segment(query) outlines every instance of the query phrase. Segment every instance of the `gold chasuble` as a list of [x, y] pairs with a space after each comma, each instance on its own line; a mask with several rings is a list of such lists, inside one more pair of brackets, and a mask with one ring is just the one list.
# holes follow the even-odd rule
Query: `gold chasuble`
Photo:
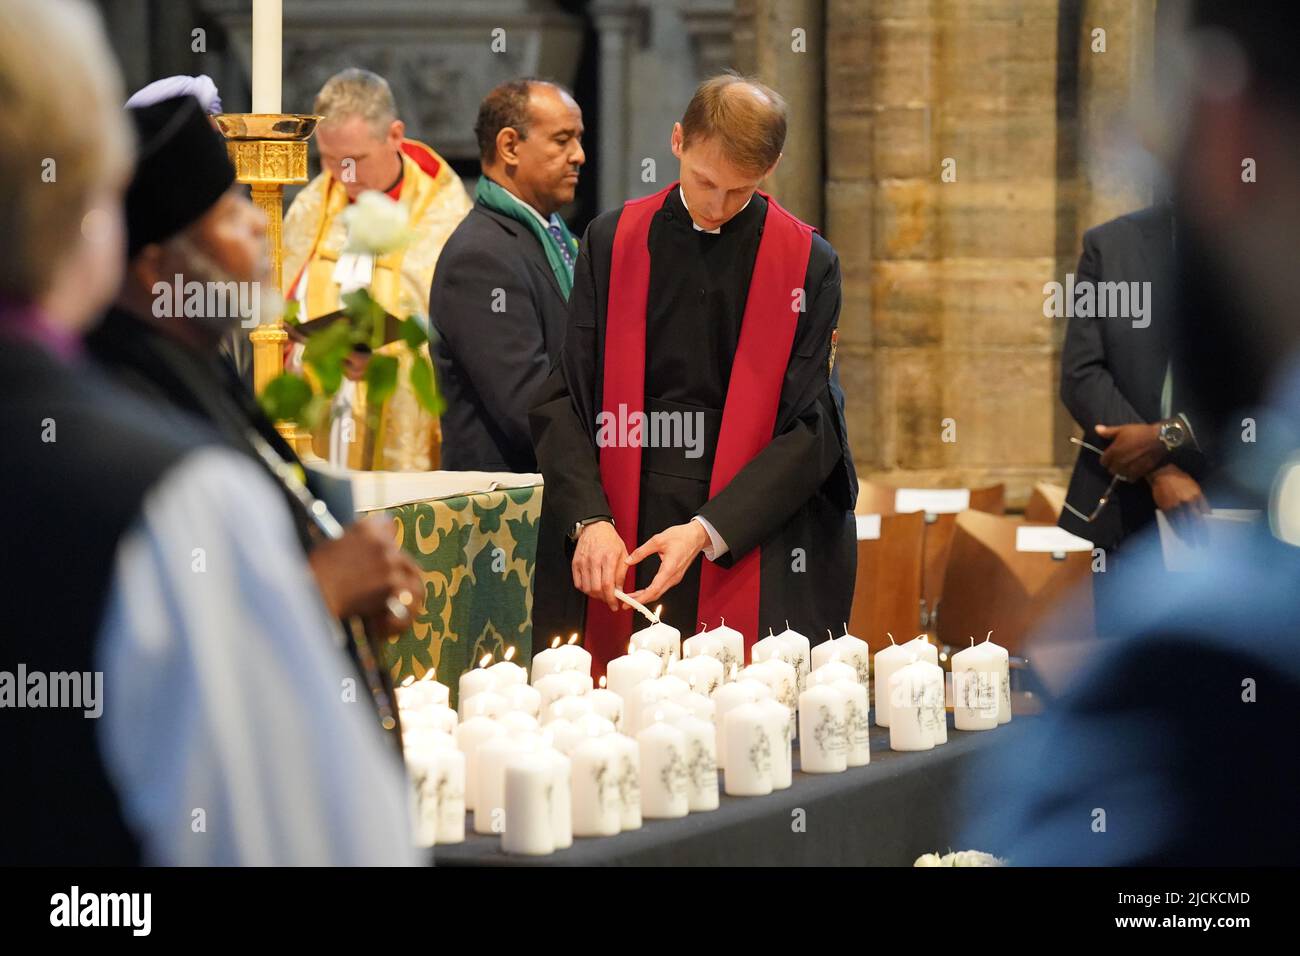
[[[398, 187], [388, 194], [408, 208], [413, 240], [404, 248], [376, 258], [366, 288], [382, 308], [400, 319], [414, 313], [427, 316], [429, 294], [436, 261], [447, 239], [473, 205], [457, 174], [432, 148], [413, 140], [402, 141], [403, 175]], [[348, 236], [340, 215], [349, 205], [344, 186], [327, 173], [321, 173], [297, 195], [283, 221], [283, 275], [286, 298], [302, 298], [301, 319], [308, 322], [341, 309], [341, 288], [336, 272]], [[352, 439], [347, 445], [347, 466], [354, 469], [410, 471], [429, 470], [438, 467], [439, 437], [437, 419], [420, 407], [409, 384], [410, 354], [402, 342], [390, 342], [376, 351], [399, 358], [398, 387], [381, 412], [376, 433], [367, 427], [365, 382], [356, 382], [352, 408]], [[317, 455], [329, 459], [329, 423], [312, 435]]]

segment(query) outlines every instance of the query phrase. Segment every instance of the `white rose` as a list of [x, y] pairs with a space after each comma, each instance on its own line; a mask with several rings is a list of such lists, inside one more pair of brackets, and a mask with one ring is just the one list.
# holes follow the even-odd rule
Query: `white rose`
[[343, 219], [348, 235], [345, 251], [380, 255], [396, 250], [407, 244], [411, 238], [406, 207], [383, 193], [376, 191], [365, 191], [343, 212]]
[[915, 867], [937, 867], [942, 865], [940, 858], [936, 853], [927, 853], [917, 858], [913, 865]]

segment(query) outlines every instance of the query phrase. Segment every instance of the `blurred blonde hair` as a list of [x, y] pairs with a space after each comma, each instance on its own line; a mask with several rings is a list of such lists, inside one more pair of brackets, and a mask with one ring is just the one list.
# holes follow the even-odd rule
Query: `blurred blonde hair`
[[6, 254], [0, 257], [0, 297], [26, 302], [37, 300], [47, 291], [63, 256], [80, 241], [83, 219], [97, 190], [124, 181], [130, 172], [134, 140], [124, 111], [120, 74], [107, 44], [97, 12], [79, 0], [4, 0], [0, 5], [0, 184], [0, 234], [7, 242]]
[[317, 95], [313, 108], [315, 113], [322, 116], [322, 124], [333, 124], [355, 117], [362, 117], [369, 125], [377, 138], [385, 137], [391, 124], [397, 117], [395, 101], [388, 82], [376, 73], [358, 68], [347, 68], [330, 77]]

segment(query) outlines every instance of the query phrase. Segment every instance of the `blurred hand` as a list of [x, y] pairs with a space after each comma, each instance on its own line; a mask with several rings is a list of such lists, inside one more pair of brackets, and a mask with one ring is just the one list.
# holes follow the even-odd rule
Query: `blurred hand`
[[649, 587], [629, 595], [643, 604], [649, 604], [656, 601], [672, 587], [679, 583], [690, 565], [709, 543], [708, 533], [700, 522], [692, 521], [670, 527], [650, 538], [636, 549], [628, 558], [628, 565], [635, 565], [651, 554], [659, 554], [661, 565]]
[[578, 537], [572, 564], [573, 586], [589, 597], [604, 601], [613, 612], [625, 606], [614, 595], [614, 589], [622, 588], [628, 565], [626, 545], [610, 521], [598, 521], [583, 527]]
[[1167, 454], [1167, 450], [1159, 438], [1159, 425], [1139, 423], [1116, 426], [1096, 425], [1096, 432], [1100, 437], [1111, 439], [1109, 446], [1102, 452], [1100, 459], [1102, 466], [1115, 475], [1129, 481], [1144, 477], [1163, 461]]
[[417, 565], [394, 543], [392, 521], [381, 517], [372, 517], [359, 521], [347, 528], [342, 538], [319, 543], [310, 553], [309, 562], [328, 609], [333, 616], [343, 618], [359, 615], [382, 634], [400, 633], [410, 622], [396, 618], [387, 610], [387, 599], [391, 596], [405, 601], [412, 612], [422, 591], [422, 584]]
[[1174, 530], [1180, 538], [1191, 544], [1204, 544], [1208, 538], [1202, 518], [1210, 513], [1210, 506], [1197, 482], [1183, 470], [1172, 464], [1168, 464], [1156, 469], [1147, 476], [1156, 505], [1165, 514]]

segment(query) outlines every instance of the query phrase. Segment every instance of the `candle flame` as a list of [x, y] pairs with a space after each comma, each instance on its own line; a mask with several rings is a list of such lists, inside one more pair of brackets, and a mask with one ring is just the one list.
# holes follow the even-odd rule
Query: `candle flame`
[[599, 686], [601, 689], [605, 689], [607, 684], [607, 679], [605, 675], [601, 675], [599, 682]]
[[656, 618], [660, 617], [662, 611], [663, 605], [661, 604], [656, 607], [654, 614]]
[[654, 717], [654, 722], [659, 722], [664, 720], [664, 716], [662, 711], [656, 710]]
[[516, 649], [514, 646], [510, 646], [506, 651], [503, 658], [506, 661], [510, 661], [514, 655]]
[[493, 656], [491, 653], [488, 653], [483, 656], [480, 661], [478, 666], [482, 668], [486, 667], [492, 660]]
[[578, 632], [573, 632], [570, 638], [567, 643], [570, 645], [574, 645], [577, 643], [579, 636]]
[[630, 656], [634, 652], [635, 648], [635, 639], [629, 641], [627, 652]]
[[411, 686], [414, 682], [414, 675], [409, 675], [402, 681], [400, 686], [405, 687]]
[[556, 635], [551, 643], [551, 648], [555, 648], [561, 645], [562, 640], [560, 636]]

